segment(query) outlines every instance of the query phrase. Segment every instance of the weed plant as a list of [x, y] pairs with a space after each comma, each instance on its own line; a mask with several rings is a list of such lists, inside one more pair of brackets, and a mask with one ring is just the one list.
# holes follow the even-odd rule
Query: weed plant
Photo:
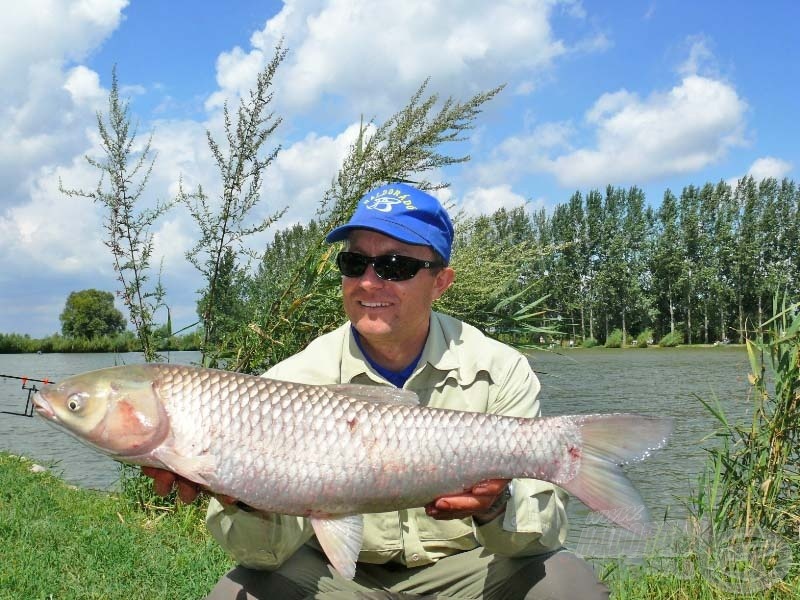
[[582, 340], [581, 346], [585, 348], [592, 348], [597, 346], [598, 342], [595, 338], [591, 337], [588, 337]]
[[614, 329], [608, 336], [604, 345], [607, 348], [621, 348], [623, 340], [623, 332], [619, 329]]
[[653, 331], [648, 328], [643, 331], [637, 336], [636, 340], [636, 344], [637, 348], [646, 348], [652, 343], [653, 337]]
[[800, 596], [798, 574], [800, 562], [800, 379], [800, 304], [781, 309], [776, 304], [773, 314], [777, 315], [762, 326], [758, 341], [747, 341], [753, 408], [751, 422], [746, 425], [732, 424], [717, 403], [702, 401], [720, 423], [718, 446], [709, 450], [709, 464], [691, 506], [699, 534], [695, 556], [713, 570], [714, 577], [728, 587], [754, 593], [772, 587]]

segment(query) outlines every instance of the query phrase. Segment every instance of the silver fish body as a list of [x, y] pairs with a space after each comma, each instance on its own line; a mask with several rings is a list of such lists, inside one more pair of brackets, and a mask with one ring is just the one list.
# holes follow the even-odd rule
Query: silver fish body
[[[79, 375], [43, 389], [36, 402], [39, 413], [54, 424], [121, 461], [164, 468], [196, 482], [213, 492], [232, 496], [261, 511], [310, 517], [321, 543], [336, 567], [351, 577], [355, 560], [352, 548], [337, 559], [334, 538], [342, 533], [325, 530], [327, 525], [348, 516], [422, 506], [441, 495], [460, 492], [482, 480], [496, 478], [535, 478], [561, 485], [589, 505], [632, 530], [644, 526], [643, 516], [628, 509], [642, 501], [616, 465], [639, 458], [664, 444], [671, 427], [669, 420], [632, 415], [572, 416], [529, 419], [420, 407], [407, 392], [372, 386], [318, 386], [289, 383], [231, 372], [168, 364], [151, 364], [110, 368]], [[356, 529], [360, 544], [360, 521], [344, 521]], [[609, 487], [608, 496], [597, 493], [597, 485]], [[623, 506], [625, 514], [614, 514]]]

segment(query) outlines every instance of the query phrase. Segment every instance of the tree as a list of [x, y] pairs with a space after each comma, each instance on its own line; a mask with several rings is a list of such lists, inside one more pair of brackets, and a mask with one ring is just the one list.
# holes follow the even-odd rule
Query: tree
[[211, 202], [201, 186], [192, 194], [180, 189], [179, 198], [186, 206], [201, 232], [201, 237], [186, 256], [204, 277], [206, 283], [199, 306], [204, 332], [202, 349], [204, 365], [215, 367], [219, 358], [217, 352], [223, 337], [232, 333], [235, 321], [227, 311], [232, 307], [231, 300], [236, 291], [232, 287], [236, 274], [242, 270], [239, 260], [246, 238], [266, 230], [283, 214], [285, 208], [253, 223], [250, 216], [261, 199], [262, 178], [266, 169], [276, 158], [279, 147], [262, 154], [262, 147], [279, 126], [282, 119], [267, 111], [273, 97], [272, 88], [274, 76], [287, 51], [278, 45], [273, 58], [257, 76], [256, 85], [250, 92], [248, 100], [240, 100], [234, 123], [226, 102], [223, 110], [226, 147], [218, 143], [207, 130], [207, 140], [220, 174], [221, 188], [217, 202]]
[[60, 191], [67, 195], [87, 198], [103, 205], [107, 210], [104, 223], [107, 235], [104, 243], [111, 251], [118, 280], [122, 287], [121, 296], [136, 330], [145, 359], [150, 363], [158, 357], [156, 350], [154, 313], [162, 306], [165, 293], [159, 279], [153, 287], [148, 285], [153, 241], [151, 227], [169, 208], [171, 204], [158, 202], [151, 208], [142, 208], [144, 191], [153, 167], [154, 159], [150, 159], [152, 135], [139, 151], [135, 146], [137, 126], [132, 126], [127, 103], [120, 98], [116, 68], [112, 72], [112, 84], [109, 96], [107, 116], [98, 111], [97, 122], [104, 158], [99, 160], [86, 155], [86, 161], [100, 172], [100, 179], [95, 190], [67, 189], [59, 182]]
[[120, 333], [125, 330], [125, 319], [121, 312], [114, 307], [114, 297], [113, 293], [92, 289], [69, 293], [64, 310], [60, 316], [63, 336], [71, 337], [92, 338]]
[[738, 327], [739, 343], [743, 342], [748, 334], [748, 321], [755, 313], [757, 303], [756, 282], [765, 275], [761, 261], [759, 226], [761, 220], [759, 199], [757, 184], [751, 175], [738, 181], [734, 195], [739, 211], [736, 227], [736, 250], [734, 256], [734, 285], [738, 314]]

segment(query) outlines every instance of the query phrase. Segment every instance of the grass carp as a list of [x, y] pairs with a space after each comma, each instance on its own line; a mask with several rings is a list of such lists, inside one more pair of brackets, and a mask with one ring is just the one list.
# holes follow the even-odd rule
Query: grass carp
[[168, 469], [216, 493], [234, 497], [260, 511], [308, 517], [322, 548], [335, 568], [346, 577], [353, 577], [363, 529], [361, 514], [422, 506], [442, 495], [462, 492], [480, 481], [497, 478], [532, 478], [553, 482], [620, 525], [643, 534], [649, 526], [642, 499], [619, 466], [641, 458], [664, 445], [672, 427], [671, 419], [624, 414], [564, 416], [531, 419], [421, 407], [414, 393], [387, 387], [355, 385], [303, 385], [226, 371], [169, 364], [148, 364], [106, 368], [71, 377], [55, 385], [44, 386], [34, 399], [37, 412], [50, 423], [120, 462]]

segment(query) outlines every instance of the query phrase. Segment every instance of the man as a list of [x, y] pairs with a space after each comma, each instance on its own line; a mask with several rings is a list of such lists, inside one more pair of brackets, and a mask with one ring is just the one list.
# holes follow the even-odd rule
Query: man
[[[239, 563], [211, 592], [209, 599], [392, 598], [385, 592], [447, 598], [517, 598], [580, 599], [608, 598], [608, 592], [585, 562], [562, 548], [567, 533], [565, 492], [549, 483], [533, 480], [494, 480], [479, 482], [465, 493], [437, 498], [424, 508], [365, 515], [364, 535], [354, 580], [346, 580], [330, 568], [306, 521], [300, 517], [258, 513], [229, 499], [211, 501], [206, 523], [216, 539]], [[472, 326], [433, 311], [432, 304], [453, 284], [454, 272], [449, 265], [454, 228], [446, 212], [433, 196], [405, 184], [389, 184], [364, 195], [350, 221], [329, 233], [326, 241], [346, 243], [336, 262], [342, 274], [343, 304], [350, 322], [312, 342], [306, 349], [268, 370], [265, 377], [311, 384], [353, 383], [394, 386], [416, 392], [422, 404], [434, 407], [528, 417], [539, 416], [539, 383], [523, 354], [484, 336]], [[156, 479], [156, 490], [163, 493], [172, 486], [174, 475], [147, 469]], [[197, 494], [189, 482], [178, 481], [180, 496], [188, 501]]]

